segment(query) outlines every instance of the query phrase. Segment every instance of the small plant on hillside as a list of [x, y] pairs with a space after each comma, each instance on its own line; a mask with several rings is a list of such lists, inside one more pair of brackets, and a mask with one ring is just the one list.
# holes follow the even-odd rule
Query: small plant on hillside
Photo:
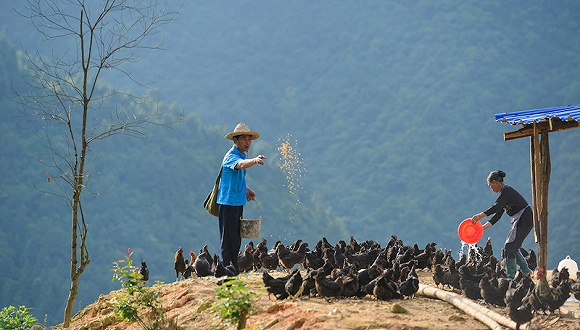
[[216, 300], [213, 305], [212, 310], [218, 313], [227, 324], [237, 324], [237, 329], [244, 329], [246, 325], [246, 321], [249, 315], [255, 311], [254, 302], [254, 293], [249, 292], [247, 284], [239, 278], [227, 278], [224, 280], [219, 280], [223, 283], [216, 288], [214, 297]]
[[37, 319], [31, 314], [30, 309], [24, 306], [17, 308], [13, 306], [7, 306], [9, 307], [4, 307], [0, 313], [0, 329], [14, 329], [27, 330], [32, 328], [36, 323]]
[[[114, 263], [112, 271], [114, 272], [113, 281], [119, 281], [127, 296], [119, 296], [115, 298], [114, 304], [117, 314], [121, 316], [125, 321], [138, 322], [142, 328], [147, 330], [162, 329], [179, 329], [174, 319], [166, 320], [164, 311], [161, 307], [159, 292], [150, 287], [146, 287], [138, 268], [134, 266], [131, 257], [132, 253], [130, 247], [125, 254], [125, 260], [121, 259]], [[143, 311], [146, 316], [145, 319], [139, 313]]]

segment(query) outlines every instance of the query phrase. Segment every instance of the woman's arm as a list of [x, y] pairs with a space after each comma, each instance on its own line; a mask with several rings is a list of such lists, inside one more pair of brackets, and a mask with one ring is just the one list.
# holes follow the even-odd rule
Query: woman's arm
[[488, 209], [485, 211], [477, 214], [472, 217], [472, 223], [476, 224], [475, 223], [488, 216], [494, 213], [494, 216], [484, 225], [484, 229], [488, 228], [494, 224], [500, 219], [504, 212], [505, 205], [507, 204], [507, 200], [509, 197], [502, 190], [494, 204]]
[[[482, 218], [487, 217], [487, 214], [484, 212], [482, 212], [477, 214], [472, 217], [472, 223], [475, 224], [476, 222], [481, 220]], [[489, 221], [482, 225], [482, 226], [484, 230], [492, 226], [494, 224]]]

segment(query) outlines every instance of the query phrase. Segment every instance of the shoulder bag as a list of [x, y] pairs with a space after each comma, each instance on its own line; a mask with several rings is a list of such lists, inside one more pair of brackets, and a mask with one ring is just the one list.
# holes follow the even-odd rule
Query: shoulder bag
[[218, 216], [218, 207], [217, 202], [219, 186], [223, 167], [222, 167], [217, 177], [214, 185], [213, 188], [208, 195], [205, 200], [203, 204], [204, 208], [206, 209], [208, 213], [214, 216]]

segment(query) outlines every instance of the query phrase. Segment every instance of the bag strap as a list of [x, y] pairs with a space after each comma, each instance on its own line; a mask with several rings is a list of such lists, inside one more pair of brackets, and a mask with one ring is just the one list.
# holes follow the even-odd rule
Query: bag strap
[[219, 184], [220, 180], [221, 180], [221, 176], [223, 168], [223, 167], [224, 166], [220, 167], [220, 170], [218, 175], [216, 179], [216, 185]]
[[[222, 169], [223, 171], [223, 165], [220, 168], [219, 174], [218, 175], [216, 179], [216, 185], [218, 185], [221, 179]], [[231, 152], [229, 151], [225, 154], [224, 159], [225, 161], [225, 159]], [[223, 163], [223, 161], [221, 162]]]

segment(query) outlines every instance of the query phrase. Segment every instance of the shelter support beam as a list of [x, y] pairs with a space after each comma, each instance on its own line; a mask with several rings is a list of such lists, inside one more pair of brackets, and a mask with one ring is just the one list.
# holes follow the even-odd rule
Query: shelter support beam
[[529, 136], [533, 138], [534, 134], [534, 128], [539, 129], [543, 131], [552, 132], [574, 128], [580, 127], [580, 123], [576, 121], [563, 121], [554, 119], [548, 121], [537, 123], [532, 124], [534, 125], [527, 125], [520, 129], [512, 132], [504, 133], [504, 140], [506, 141]]
[[548, 193], [551, 169], [548, 135], [549, 131], [546, 127], [540, 128], [534, 123], [533, 128], [533, 134], [530, 140], [530, 153], [531, 175], [534, 222], [534, 231], [535, 239], [538, 245], [538, 267], [546, 269], [547, 263], [548, 213]]

